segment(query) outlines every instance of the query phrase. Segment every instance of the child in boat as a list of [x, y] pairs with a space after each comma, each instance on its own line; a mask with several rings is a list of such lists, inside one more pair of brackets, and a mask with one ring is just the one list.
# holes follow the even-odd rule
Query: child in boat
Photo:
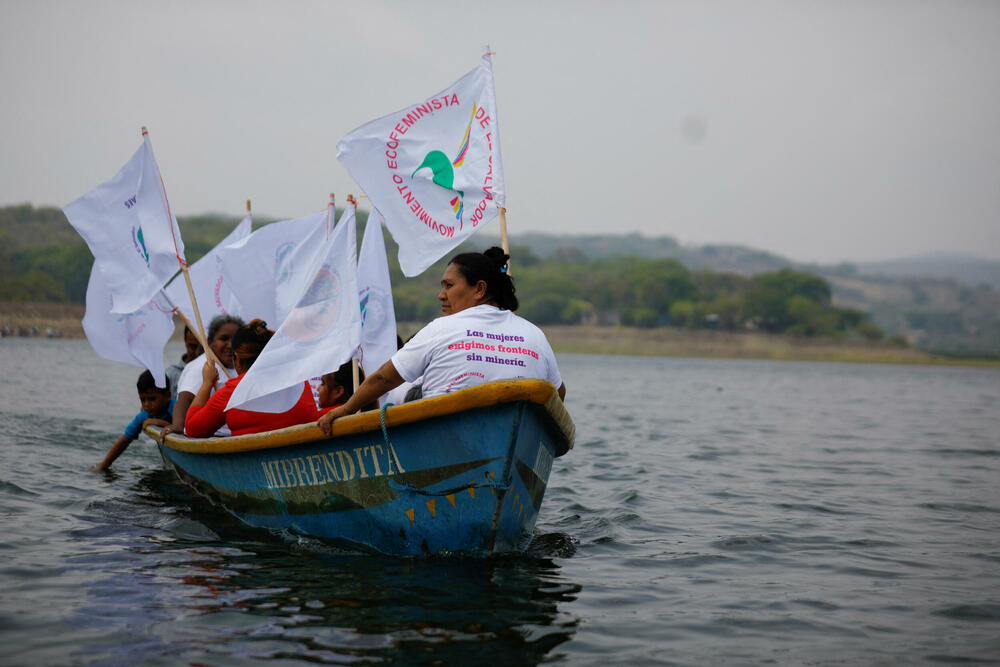
[[316, 421], [320, 414], [308, 383], [302, 382], [302, 392], [297, 401], [288, 409], [281, 412], [260, 412], [235, 408], [227, 410], [226, 406], [236, 387], [250, 368], [274, 333], [266, 327], [266, 323], [258, 318], [239, 328], [232, 336], [231, 343], [234, 366], [238, 374], [213, 393], [218, 374], [217, 366], [210, 362], [203, 363], [202, 384], [186, 414], [184, 429], [187, 436], [198, 438], [212, 436], [221, 425], [227, 424], [233, 436], [255, 433]]
[[[318, 401], [321, 414], [348, 401], [354, 395], [352, 362], [348, 361], [341, 365], [337, 371], [323, 375], [318, 391], [319, 395]], [[362, 410], [377, 409], [377, 404], [373, 403], [363, 407]], [[359, 383], [364, 381], [365, 377], [363, 372], [359, 367]]]
[[146, 370], [138, 378], [137, 387], [140, 404], [142, 408], [111, 448], [102, 462], [92, 470], [106, 470], [125, 450], [132, 441], [137, 439], [146, 426], [165, 426], [171, 423], [173, 407], [176, 401], [171, 398], [170, 379], [166, 380], [167, 388], [158, 388], [150, 371]]
[[204, 351], [194, 332], [186, 325], [184, 329], [183, 337], [185, 348], [185, 352], [182, 356], [180, 362], [168, 366], [165, 370], [172, 392], [172, 398], [177, 398], [179, 382], [180, 377], [186, 365], [193, 360], [204, 353]]

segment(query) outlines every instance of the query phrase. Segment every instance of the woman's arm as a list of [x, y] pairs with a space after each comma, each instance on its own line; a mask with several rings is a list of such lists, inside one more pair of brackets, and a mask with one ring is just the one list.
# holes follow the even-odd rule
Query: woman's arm
[[231, 397], [234, 386], [227, 383], [210, 397], [205, 405], [192, 404], [188, 411], [185, 426], [185, 432], [188, 437], [212, 437], [218, 429], [226, 423], [226, 406]]
[[376, 372], [368, 376], [349, 400], [343, 405], [334, 408], [320, 417], [317, 423], [326, 436], [332, 433], [332, 422], [336, 419], [356, 412], [364, 406], [376, 400], [385, 393], [399, 386], [404, 381], [390, 360], [384, 363]]
[[218, 379], [218, 371], [213, 360], [206, 360], [205, 364], [202, 370], [202, 375], [203, 381], [198, 391], [195, 395], [190, 406], [205, 406], [212, 393]]
[[184, 431], [188, 437], [211, 437], [225, 422], [225, 407], [231, 392], [227, 392], [225, 398], [221, 396], [222, 390], [213, 394], [215, 383], [218, 377], [218, 372], [214, 362], [207, 359], [202, 370], [202, 384], [194, 396], [185, 416]]

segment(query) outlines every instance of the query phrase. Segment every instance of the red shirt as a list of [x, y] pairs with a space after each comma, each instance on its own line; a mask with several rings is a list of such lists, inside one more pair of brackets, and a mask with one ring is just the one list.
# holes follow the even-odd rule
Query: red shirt
[[237, 409], [225, 409], [234, 390], [245, 374], [242, 374], [229, 380], [211, 396], [204, 406], [190, 406], [185, 419], [185, 434], [189, 437], [210, 437], [224, 424], [228, 425], [233, 435], [241, 435], [272, 430], [316, 421], [321, 413], [317, 408], [308, 382], [303, 382], [303, 392], [298, 401], [291, 409], [282, 413], [268, 413]]

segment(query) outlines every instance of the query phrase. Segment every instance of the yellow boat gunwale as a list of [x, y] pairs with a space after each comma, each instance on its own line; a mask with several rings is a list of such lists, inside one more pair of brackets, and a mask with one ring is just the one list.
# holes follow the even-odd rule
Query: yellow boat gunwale
[[[389, 407], [385, 412], [386, 427], [391, 427], [503, 403], [526, 401], [543, 406], [565, 440], [567, 450], [572, 448], [575, 440], [575, 426], [555, 387], [547, 381], [535, 379], [513, 379], [492, 382], [468, 388], [449, 394]], [[226, 454], [285, 447], [326, 439], [316, 423], [312, 422], [272, 431], [236, 436], [193, 439], [177, 434], [168, 434], [163, 445], [173, 450], [196, 454]], [[372, 410], [337, 419], [333, 424], [332, 437], [381, 430], [380, 410]], [[148, 427], [145, 432], [155, 439], [159, 439], [159, 427]]]

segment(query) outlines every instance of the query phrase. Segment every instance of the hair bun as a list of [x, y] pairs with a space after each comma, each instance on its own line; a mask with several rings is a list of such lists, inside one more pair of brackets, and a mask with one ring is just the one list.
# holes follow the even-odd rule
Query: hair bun
[[508, 262], [510, 256], [504, 252], [501, 248], [494, 246], [484, 251], [484, 255], [488, 258], [495, 264], [498, 271], [501, 271]]
[[272, 332], [268, 329], [265, 321], [259, 318], [256, 318], [247, 324], [247, 328], [251, 330], [257, 335], [262, 336]]

